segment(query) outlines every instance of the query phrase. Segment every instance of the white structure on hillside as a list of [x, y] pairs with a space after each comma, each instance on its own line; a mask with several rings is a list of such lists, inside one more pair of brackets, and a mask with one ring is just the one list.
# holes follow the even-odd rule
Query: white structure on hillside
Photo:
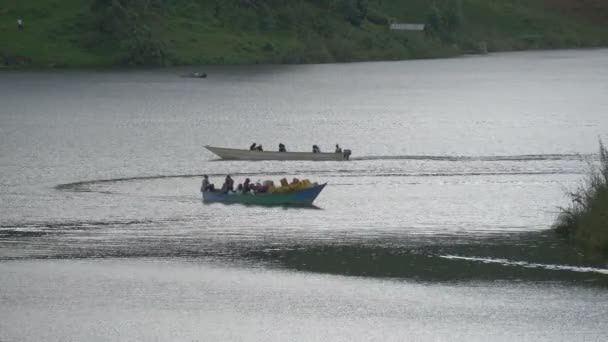
[[391, 23], [389, 27], [391, 29], [389, 30], [406, 31], [424, 31], [424, 29], [425, 25], [423, 24], [400, 23]]

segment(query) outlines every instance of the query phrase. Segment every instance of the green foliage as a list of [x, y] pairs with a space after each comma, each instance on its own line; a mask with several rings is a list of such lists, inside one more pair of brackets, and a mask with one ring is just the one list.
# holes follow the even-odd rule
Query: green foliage
[[350, 23], [355, 26], [360, 26], [365, 18], [367, 14], [368, 6], [367, 0], [339, 0], [338, 5], [338, 10], [341, 15]]
[[153, 36], [146, 24], [146, 17], [152, 7], [162, 7], [162, 0], [95, 0], [91, 7], [92, 11], [96, 14], [99, 31], [110, 39], [114, 41], [121, 47], [125, 54], [121, 59], [123, 63], [131, 65], [165, 65], [167, 62], [167, 55], [163, 42]]
[[438, 8], [434, 5], [433, 5], [429, 14], [427, 17], [425, 25], [425, 29], [426, 33], [430, 35], [437, 34], [442, 30], [442, 21], [441, 14]]
[[462, 5], [460, 0], [450, 0], [443, 14], [443, 24], [445, 28], [448, 32], [454, 32], [462, 25], [463, 21]]
[[425, 32], [431, 36], [438, 36], [443, 41], [451, 44], [454, 40], [455, 35], [457, 31], [463, 24], [463, 18], [462, 5], [460, 0], [451, 0], [442, 8], [440, 8], [435, 5], [433, 5], [425, 23]]
[[328, 17], [315, 17], [314, 19], [313, 17], [312, 27], [315, 32], [321, 36], [325, 38], [331, 38], [333, 35], [334, 31], [334, 27], [331, 21]]
[[160, 41], [152, 37], [148, 30], [144, 32], [135, 34], [128, 38], [121, 41], [121, 46], [127, 53], [123, 60], [123, 64], [144, 66], [155, 65], [166, 65], [169, 61], [164, 44]]
[[115, 0], [95, 0], [91, 7], [92, 11], [96, 14], [97, 22], [100, 32], [109, 35], [118, 40], [122, 39], [128, 35], [135, 21], [135, 14], [132, 10], [128, 8], [128, 2], [124, 0], [123, 1]]
[[367, 16], [366, 18], [372, 23], [377, 25], [381, 25], [385, 26], [389, 24], [389, 20], [388, 17], [377, 11], [372, 9], [368, 9]]
[[[149, 65], [220, 63], [300, 63], [442, 57], [457, 55], [465, 51], [486, 51], [480, 48], [482, 41], [489, 51], [538, 48], [552, 48], [608, 45], [608, 28], [565, 16], [544, 6], [540, 0], [514, 0], [510, 1], [488, 0], [384, 0], [380, 1], [350, 0], [57, 0], [11, 1], [0, 6], [0, 50], [6, 56], [27, 56], [38, 66], [85, 66], [126, 64]], [[426, 23], [427, 35], [388, 31], [385, 26], [392, 20], [397, 22]], [[17, 16], [23, 16], [26, 30], [17, 32], [15, 22]]]
[[581, 243], [608, 255], [608, 151], [600, 140], [600, 165], [592, 168], [584, 185], [580, 186], [577, 190], [569, 194], [572, 202], [568, 208], [563, 208], [554, 226], [555, 231], [561, 236]]
[[285, 31], [289, 31], [293, 29], [295, 25], [296, 19], [296, 13], [289, 8], [281, 8], [277, 11], [276, 18], [276, 25], [277, 29]]
[[275, 21], [270, 9], [266, 4], [262, 4], [258, 12], [259, 22], [259, 27], [261, 31], [272, 31], [275, 27]]

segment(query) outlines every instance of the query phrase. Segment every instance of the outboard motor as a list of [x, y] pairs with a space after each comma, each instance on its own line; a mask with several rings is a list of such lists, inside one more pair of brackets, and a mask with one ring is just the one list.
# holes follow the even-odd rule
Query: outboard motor
[[344, 149], [343, 154], [343, 159], [345, 160], [349, 160], [351, 154], [351, 150], [349, 149]]

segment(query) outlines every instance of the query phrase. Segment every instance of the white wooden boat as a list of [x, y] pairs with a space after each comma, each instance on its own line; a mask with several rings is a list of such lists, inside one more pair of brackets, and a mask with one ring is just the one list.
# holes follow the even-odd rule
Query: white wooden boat
[[210, 146], [206, 146], [204, 147], [222, 159], [231, 160], [303, 160], [326, 161], [337, 161], [348, 160], [350, 156], [350, 150], [344, 150], [343, 152], [329, 153], [296, 152], [261, 151], [254, 150], [238, 149], [214, 147]]

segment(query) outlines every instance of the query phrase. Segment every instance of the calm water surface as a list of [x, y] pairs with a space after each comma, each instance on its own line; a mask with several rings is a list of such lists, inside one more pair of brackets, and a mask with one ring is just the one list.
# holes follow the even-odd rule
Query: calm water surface
[[[297, 66], [207, 67], [208, 79], [178, 78], [186, 69], [103, 71], [0, 72], [0, 340], [348, 340], [608, 340], [608, 264], [558, 241], [548, 230], [560, 206], [567, 205], [566, 191], [577, 186], [596, 156], [598, 136], [608, 140], [608, 50], [515, 53], [444, 60]], [[204, 172], [218, 185], [227, 172], [237, 180], [302, 177], [329, 184], [311, 208], [272, 208], [202, 204], [198, 190]], [[254, 141], [274, 150], [280, 141], [290, 150], [309, 150], [313, 142], [328, 151], [337, 143], [353, 150], [354, 161], [346, 162], [223, 162], [202, 148], [203, 144], [245, 148]]]

